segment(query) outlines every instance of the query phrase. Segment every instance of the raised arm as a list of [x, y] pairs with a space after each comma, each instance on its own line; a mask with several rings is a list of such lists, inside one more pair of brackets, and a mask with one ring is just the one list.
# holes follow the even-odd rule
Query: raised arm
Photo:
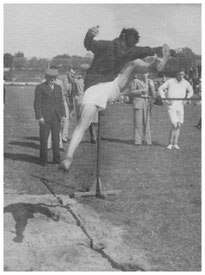
[[98, 41], [94, 40], [94, 37], [98, 35], [99, 31], [99, 26], [95, 27], [90, 28], [86, 34], [84, 41], [84, 45], [85, 47], [88, 51], [92, 51], [94, 53], [101, 51], [105, 48], [106, 48], [109, 42], [109, 41], [100, 40]]
[[165, 44], [161, 47], [153, 47], [155, 48], [147, 47], [141, 47], [135, 46], [132, 50], [130, 54], [130, 58], [131, 60], [138, 59], [142, 59], [149, 56], [153, 56], [157, 55], [159, 57], [163, 57], [165, 53], [165, 51], [169, 51], [169, 56], [171, 56], [173, 57], [177, 55], [177, 51], [170, 49], [169, 48], [167, 44]]

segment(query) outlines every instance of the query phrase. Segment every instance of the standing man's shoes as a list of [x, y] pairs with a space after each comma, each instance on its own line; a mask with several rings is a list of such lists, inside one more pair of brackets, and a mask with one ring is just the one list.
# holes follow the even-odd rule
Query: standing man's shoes
[[133, 143], [134, 146], [139, 146], [144, 145], [142, 143], [134, 142]]
[[173, 146], [174, 145], [170, 144], [167, 146], [167, 149], [171, 150]]
[[176, 143], [175, 145], [173, 145], [174, 148], [178, 150], [181, 149]]

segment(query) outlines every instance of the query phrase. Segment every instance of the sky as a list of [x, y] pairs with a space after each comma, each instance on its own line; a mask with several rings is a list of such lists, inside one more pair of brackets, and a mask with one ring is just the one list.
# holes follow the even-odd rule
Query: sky
[[182, 4], [130, 4], [119, 3], [111, 4], [97, 4], [93, 3], [87, 4], [23, 4], [13, 4], [5, 3], [3, 12], [4, 16], [4, 53], [9, 53], [14, 54], [21, 50], [27, 58], [34, 57], [51, 58], [59, 54], [79, 55], [83, 56], [87, 53], [83, 45], [83, 40], [88, 29], [93, 26], [100, 25], [99, 34], [95, 39], [111, 40], [119, 36], [119, 34], [123, 27], [134, 27], [139, 31], [140, 39], [139, 46], [148, 46], [155, 47], [166, 43], [172, 48], [190, 47], [196, 54], [201, 54], [201, 4]]

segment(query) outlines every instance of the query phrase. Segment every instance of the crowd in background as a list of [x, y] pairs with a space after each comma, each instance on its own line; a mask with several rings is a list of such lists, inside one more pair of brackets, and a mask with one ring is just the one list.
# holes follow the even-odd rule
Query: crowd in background
[[[130, 87], [133, 90], [145, 90], [148, 92], [144, 96], [157, 98], [154, 100], [143, 100], [139, 98], [133, 97], [133, 94], [129, 95], [123, 95], [116, 101], [111, 104], [128, 103], [132, 103], [134, 108], [133, 109], [134, 119], [133, 123], [134, 135], [134, 145], [152, 145], [150, 125], [151, 110], [152, 106], [162, 106], [164, 103], [158, 91], [159, 87], [169, 79], [164, 73], [161, 78], [153, 79], [148, 72], [140, 75], [136, 75], [134, 80]], [[65, 112], [65, 114], [60, 124], [59, 147], [60, 152], [64, 150], [63, 143], [68, 143], [70, 134], [69, 130], [71, 117], [75, 117], [77, 123], [80, 118], [82, 100], [84, 92], [84, 77], [86, 72], [85, 70], [77, 71], [71, 67], [66, 73], [59, 73], [55, 78], [55, 83], [61, 87], [63, 103]], [[192, 67], [189, 71], [185, 73], [184, 79], [189, 82], [193, 89], [194, 95], [201, 96], [201, 72], [196, 67]], [[97, 136], [96, 135], [96, 128], [98, 121], [98, 115], [96, 112], [96, 116], [89, 128], [91, 143], [96, 143]], [[47, 147], [44, 151], [47, 149], [53, 149], [53, 139], [51, 134], [52, 130], [51, 128], [48, 138], [46, 136], [47, 142]], [[196, 102], [195, 104], [200, 104], [200, 101]], [[57, 68], [50, 68], [54, 70]], [[44, 164], [47, 161], [43, 161]]]

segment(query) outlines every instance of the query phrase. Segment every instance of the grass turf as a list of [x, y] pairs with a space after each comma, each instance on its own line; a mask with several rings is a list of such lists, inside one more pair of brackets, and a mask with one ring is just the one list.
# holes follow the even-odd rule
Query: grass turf
[[[152, 271], [201, 271], [201, 132], [194, 127], [200, 118], [200, 106], [191, 104], [185, 106], [185, 122], [182, 127], [179, 142], [181, 150], [166, 150], [170, 125], [166, 107], [153, 107], [151, 124], [152, 138], [154, 142], [154, 146], [132, 146], [133, 131], [132, 106], [128, 104], [115, 104], [108, 107], [102, 118], [101, 129], [102, 136], [100, 164], [101, 179], [103, 184], [110, 190], [120, 189], [121, 193], [116, 196], [108, 196], [105, 201], [94, 197], [78, 199], [79, 203], [88, 204], [96, 210], [103, 219], [108, 220], [124, 228], [124, 241], [133, 249], [144, 255], [149, 262]], [[39, 153], [38, 124], [35, 120], [33, 108], [34, 87], [6, 87], [7, 92], [4, 110], [4, 170], [5, 190], [28, 194], [42, 194], [49, 193], [48, 189], [39, 178], [45, 178], [49, 181], [49, 185], [56, 194], [67, 194], [72, 190], [85, 190], [90, 187], [95, 179], [96, 155], [96, 145], [90, 144], [88, 132], [77, 151], [69, 174], [64, 174], [51, 164], [44, 168], [37, 164]], [[72, 118], [70, 128], [70, 136], [76, 121]], [[52, 152], [49, 150], [49, 157], [52, 161]], [[65, 149], [69, 145], [65, 144]], [[61, 153], [63, 158], [65, 153]]]

